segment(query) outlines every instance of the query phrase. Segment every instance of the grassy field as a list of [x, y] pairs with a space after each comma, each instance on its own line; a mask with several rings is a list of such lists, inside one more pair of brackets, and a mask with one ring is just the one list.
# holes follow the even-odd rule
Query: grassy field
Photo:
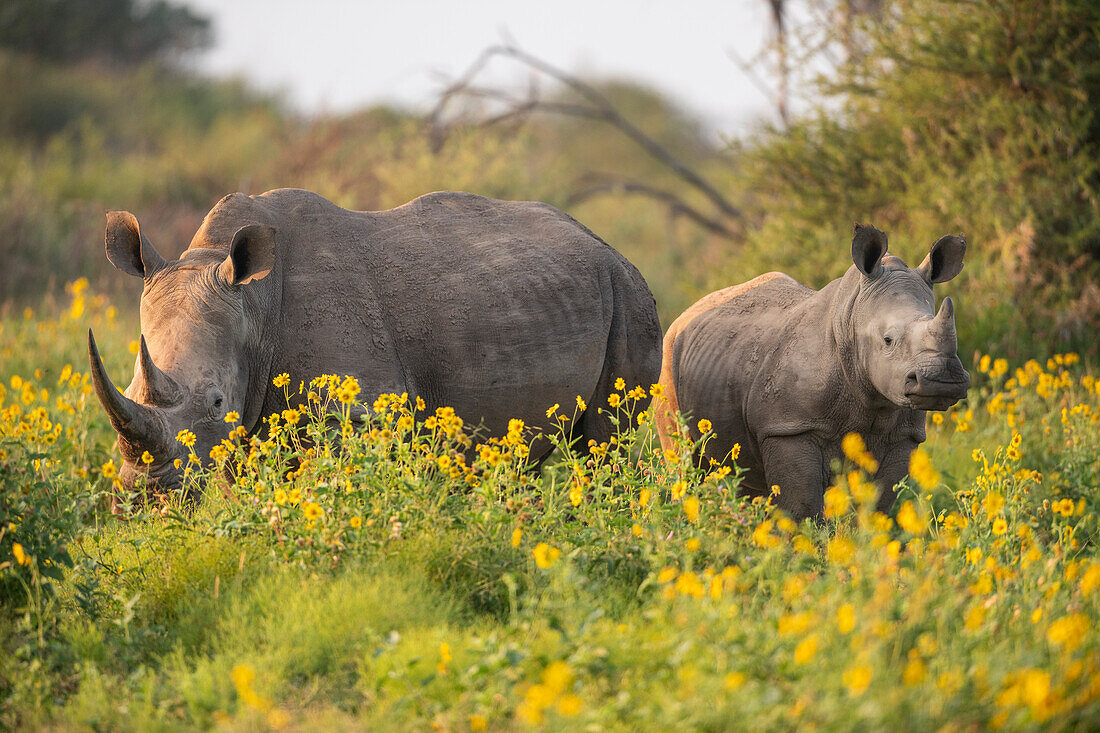
[[[271, 438], [235, 439], [217, 451], [236, 479], [215, 478], [200, 506], [134, 505], [129, 521], [110, 516], [114, 436], [89, 385], [83, 344], [92, 325], [116, 379], [127, 373], [137, 324], [78, 281], [63, 300], [5, 319], [0, 327], [0, 603], [0, 727], [68, 730], [263, 729], [497, 730], [844, 729], [1095, 729], [1100, 722], [1100, 563], [1096, 556], [1100, 438], [1100, 380], [1072, 354], [1018, 364], [980, 356], [969, 400], [929, 420], [929, 440], [914, 460], [912, 481], [888, 517], [872, 513], [875, 492], [860, 468], [872, 460], [854, 440], [827, 496], [827, 520], [796, 525], [763, 503], [736, 498], [737, 476], [692, 465], [690, 444], [664, 455], [645, 425], [584, 458], [557, 436], [534, 436], [521, 425], [490, 441], [446, 411], [425, 416], [410, 397], [375, 398], [338, 374], [301, 387], [317, 407], [339, 411], [364, 398], [373, 418], [362, 427], [343, 420], [341, 444], [306, 412], [286, 411], [271, 418]], [[520, 470], [531, 439], [558, 441], [558, 458], [539, 474]], [[614, 405], [593, 406], [625, 416], [648, 385], [625, 385]], [[566, 426], [579, 405], [555, 409]], [[480, 446], [471, 465], [464, 461], [467, 445]]]

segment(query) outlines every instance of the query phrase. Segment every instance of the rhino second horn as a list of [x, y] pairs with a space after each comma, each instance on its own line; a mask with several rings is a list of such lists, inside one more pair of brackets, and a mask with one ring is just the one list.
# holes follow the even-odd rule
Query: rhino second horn
[[182, 395], [182, 389], [172, 378], [157, 367], [150, 356], [143, 334], [140, 338], [139, 353], [139, 369], [138, 376], [144, 392], [145, 401], [153, 405], [164, 406], [170, 406], [179, 402]]
[[107, 374], [99, 353], [91, 330], [89, 330], [88, 348], [91, 376], [97, 395], [107, 414], [112, 425], [123, 440], [133, 446], [143, 446], [152, 449], [162, 447], [165, 443], [165, 426], [154, 408], [147, 407], [131, 400], [117, 390]]

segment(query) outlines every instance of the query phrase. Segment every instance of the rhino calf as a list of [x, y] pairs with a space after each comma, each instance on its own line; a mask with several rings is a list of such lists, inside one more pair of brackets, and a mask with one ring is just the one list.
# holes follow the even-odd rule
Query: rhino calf
[[[966, 245], [962, 236], [946, 236], [938, 240], [920, 266], [912, 270], [900, 258], [887, 254], [887, 237], [874, 227], [857, 225], [852, 243], [853, 267], [817, 292], [776, 271], [707, 295], [682, 314], [666, 333], [660, 382], [664, 387], [663, 403], [656, 406], [658, 431], [665, 448], [671, 447], [675, 412], [711, 420], [715, 434], [706, 447], [704, 459], [725, 460], [735, 444], [742, 446], [737, 462], [745, 471], [742, 485], [751, 494], [761, 495], [779, 485], [778, 506], [796, 520], [821, 514], [824, 492], [832, 477], [831, 462], [842, 455], [841, 442], [848, 433], [860, 433], [879, 465], [875, 478], [881, 490], [878, 508], [885, 513], [894, 502], [893, 486], [907, 475], [910, 453], [925, 439], [925, 410], [945, 410], [966, 396], [970, 378], [958, 358], [952, 299], [945, 298], [937, 314], [931, 285], [953, 279], [962, 269]], [[691, 438], [700, 437], [692, 425]]]
[[[283, 389], [272, 384], [274, 376], [288, 373], [293, 395], [299, 382], [330, 373], [357, 377], [367, 404], [381, 393], [396, 392], [424, 398], [428, 410], [447, 405], [468, 421], [501, 435], [512, 417], [535, 427], [549, 427], [546, 407], [582, 396], [591, 406], [572, 425], [577, 438], [607, 441], [612, 425], [598, 413], [620, 376], [632, 384], [649, 384], [659, 375], [661, 333], [654, 299], [640, 273], [623, 256], [569, 216], [543, 203], [499, 201], [461, 192], [432, 193], [390, 211], [349, 212], [307, 190], [282, 189], [255, 196], [231, 193], [213, 208], [179, 260], [165, 261], [127, 211], [107, 215], [106, 256], [119, 270], [144, 279], [140, 310], [142, 336], [132, 381], [123, 395], [110, 382], [90, 332], [89, 355], [95, 389], [119, 437], [123, 484], [131, 488], [141, 474], [160, 492], [179, 488], [182, 476], [174, 461], [187, 456], [174, 437], [185, 428], [196, 434], [195, 453], [203, 460], [228, 431], [224, 416], [235, 411], [249, 434], [261, 429], [263, 417], [286, 406]], [[552, 448], [545, 440], [532, 448], [531, 461], [541, 460]], [[154, 459], [148, 466], [140, 459], [147, 450]]]

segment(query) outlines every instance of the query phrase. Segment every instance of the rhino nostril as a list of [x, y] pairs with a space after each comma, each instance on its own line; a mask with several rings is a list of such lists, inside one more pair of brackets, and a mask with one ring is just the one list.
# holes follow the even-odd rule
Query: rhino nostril
[[918, 375], [916, 371], [912, 371], [907, 375], [906, 382], [906, 391], [911, 391], [915, 389], [919, 384], [919, 380]]

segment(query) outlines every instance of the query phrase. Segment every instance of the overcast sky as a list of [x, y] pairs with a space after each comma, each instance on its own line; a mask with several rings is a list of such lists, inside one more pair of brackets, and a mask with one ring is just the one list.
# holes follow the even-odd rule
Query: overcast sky
[[[341, 112], [384, 100], [416, 109], [428, 108], [448, 78], [458, 76], [484, 48], [508, 36], [524, 49], [565, 70], [599, 78], [626, 78], [648, 83], [695, 113], [717, 134], [742, 134], [753, 119], [769, 114], [770, 102], [730, 57], [731, 48], [742, 58], [752, 58], [769, 32], [766, 0], [690, 0], [657, 2], [645, 0], [555, 0], [535, 3], [518, 0], [311, 0], [185, 0], [215, 22], [215, 46], [195, 63], [200, 71], [217, 75], [238, 74], [265, 90], [281, 91], [303, 112]], [[498, 83], [522, 83], [529, 74], [507, 60], [497, 59], [488, 78]]]

